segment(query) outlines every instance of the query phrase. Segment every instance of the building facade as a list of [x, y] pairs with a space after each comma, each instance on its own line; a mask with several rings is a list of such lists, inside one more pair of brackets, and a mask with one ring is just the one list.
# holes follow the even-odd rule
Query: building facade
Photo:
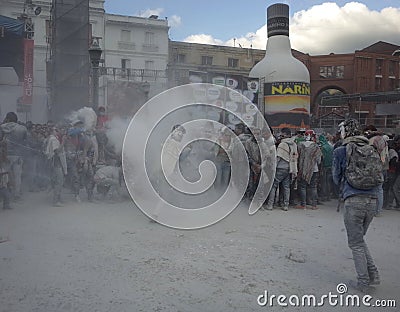
[[[380, 127], [397, 127], [400, 119], [400, 109], [396, 109], [400, 99], [400, 78], [399, 74], [400, 64], [399, 54], [394, 52], [399, 50], [399, 46], [384, 42], [378, 42], [366, 48], [347, 54], [311, 55], [292, 49], [293, 56], [305, 64], [310, 73], [311, 96], [310, 101], [313, 127], [333, 127], [347, 116], [352, 116], [359, 119], [362, 124], [373, 123]], [[168, 86], [172, 87], [191, 82], [190, 73], [206, 76], [224, 72], [227, 76], [232, 75], [247, 76], [253, 66], [265, 56], [265, 50], [250, 49], [170, 41], [168, 71]]]
[[[169, 88], [195, 81], [202, 77], [209, 83], [209, 75], [222, 74], [226, 76], [247, 77], [253, 66], [265, 56], [265, 50], [248, 48], [189, 43], [169, 40], [168, 20], [152, 16], [146, 18], [105, 13], [103, 0], [89, 0], [89, 21], [88, 48], [92, 38], [99, 38], [100, 47], [103, 51], [100, 72], [99, 104], [123, 115], [131, 115], [149, 98]], [[398, 111], [400, 78], [400, 46], [384, 42], [378, 42], [368, 47], [348, 54], [310, 55], [292, 49], [292, 54], [306, 65], [310, 73], [311, 85], [311, 112], [314, 126], [325, 126], [325, 119], [342, 119], [348, 115], [353, 115], [363, 122], [394, 127], [400, 118]], [[17, 103], [22, 94], [23, 85], [12, 68], [6, 67], [0, 68], [1, 118], [6, 112], [19, 110], [20, 120], [31, 120], [35, 122], [44, 122], [49, 118], [48, 111], [52, 108], [51, 79], [49, 74], [52, 58], [51, 44], [54, 39], [50, 12], [55, 0], [33, 0], [31, 5], [27, 0], [0, 0], [0, 15], [17, 18], [23, 13], [28, 16], [33, 26], [32, 31], [34, 42], [33, 65], [33, 91], [32, 102], [28, 110], [21, 110]], [[81, 105], [90, 105], [90, 101]], [[40, 13], [35, 9], [41, 8]]]
[[[325, 124], [318, 123], [326, 117], [341, 118], [349, 114], [358, 119], [364, 124], [372, 123], [380, 127], [396, 127], [400, 116], [400, 60], [399, 55], [394, 52], [399, 50], [399, 46], [380, 41], [366, 48], [347, 54], [336, 54], [308, 56], [307, 64], [310, 72], [311, 84], [311, 103], [315, 126]], [[393, 109], [393, 105], [397, 105], [398, 109]]]
[[[104, 11], [104, 0], [89, 0], [89, 31], [87, 43], [89, 49], [91, 38], [99, 38], [99, 43], [102, 50], [100, 85], [99, 92], [99, 106], [112, 106], [116, 110], [132, 113], [150, 97], [155, 95], [167, 88], [166, 70], [168, 61], [168, 21], [154, 16], [146, 18], [109, 14]], [[26, 13], [33, 26], [34, 49], [33, 56], [33, 93], [32, 102], [28, 109], [21, 110], [17, 103], [22, 93], [23, 84], [19, 80], [13, 68], [5, 67], [0, 68], [0, 94], [3, 99], [0, 114], [4, 115], [7, 111], [18, 111], [20, 120], [31, 120], [35, 122], [46, 122], [49, 118], [52, 107], [58, 103], [52, 103], [51, 69], [52, 65], [52, 44], [54, 40], [54, 24], [51, 13], [55, 0], [30, 1], [22, 0], [0, 0], [0, 14], [15, 19]], [[89, 100], [88, 103], [81, 103], [81, 107], [91, 105]], [[40, 7], [40, 13], [35, 9]], [[63, 117], [57, 116], [58, 120]]]

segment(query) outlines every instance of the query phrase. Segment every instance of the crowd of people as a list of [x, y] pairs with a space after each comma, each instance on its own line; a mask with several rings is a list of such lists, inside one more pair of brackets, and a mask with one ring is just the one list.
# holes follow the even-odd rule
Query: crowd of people
[[[380, 284], [380, 277], [364, 238], [372, 219], [382, 215], [383, 208], [400, 210], [400, 135], [384, 134], [371, 125], [361, 128], [357, 120], [349, 119], [340, 124], [337, 132], [333, 134], [318, 134], [311, 129], [299, 129], [294, 135], [290, 128], [281, 128], [278, 132], [249, 129], [243, 124], [237, 124], [232, 130], [227, 127], [205, 129], [205, 138], [217, 138], [216, 144], [207, 140], [193, 142], [182, 149], [181, 143], [186, 131], [182, 125], [174, 125], [164, 147], [164, 174], [168, 178], [186, 166], [193, 167], [193, 160], [211, 160], [216, 164], [217, 172], [214, 189], [225, 189], [230, 182], [232, 160], [242, 170], [249, 167], [251, 172], [238, 172], [240, 176], [249, 173], [245, 196], [251, 199], [258, 193], [259, 186], [272, 185], [269, 193], [261, 209], [270, 210], [277, 206], [286, 211], [291, 207], [298, 209], [318, 209], [320, 204], [334, 198], [338, 199], [338, 209], [342, 206], [349, 247], [352, 251], [358, 280], [351, 285], [362, 293], [369, 293], [373, 285]], [[83, 188], [86, 192], [88, 202], [94, 201], [95, 188], [101, 197], [121, 197], [121, 189], [126, 186], [121, 168], [121, 154], [107, 135], [108, 119], [102, 107], [95, 115], [95, 122], [88, 126], [86, 120], [78, 119], [68, 123], [56, 124], [50, 121], [46, 124], [20, 123], [15, 112], [9, 112], [0, 126], [0, 195], [4, 209], [11, 209], [11, 201], [20, 199], [25, 191], [34, 192], [52, 190], [52, 202], [54, 206], [62, 206], [63, 190], [69, 189], [75, 201], [80, 202]], [[158, 220], [161, 205], [157, 203], [151, 220]], [[236, 144], [242, 145], [246, 151], [239, 153]]]
[[[10, 201], [18, 200], [25, 191], [32, 192], [52, 190], [52, 204], [61, 207], [63, 190], [68, 189], [75, 201], [80, 202], [82, 194], [86, 193], [87, 201], [93, 201], [95, 191], [103, 197], [117, 198], [124, 187], [124, 182], [121, 166], [121, 151], [116, 151], [115, 147], [107, 135], [108, 118], [102, 106], [96, 113], [96, 122], [92, 127], [88, 127], [83, 120], [79, 119], [69, 122], [55, 124], [50, 121], [45, 124], [21, 123], [14, 112], [9, 112], [0, 126], [0, 196], [3, 200], [3, 209], [11, 208]], [[240, 123], [229, 131], [226, 127], [218, 130], [218, 145], [203, 141], [197, 148], [195, 143], [187, 148], [185, 158], [197, 157], [213, 161], [216, 165], [218, 172], [215, 185], [218, 189], [228, 186], [231, 170], [229, 157], [225, 151], [236, 151], [232, 137], [232, 130], [246, 150], [245, 158], [241, 155], [233, 155], [238, 163], [247, 163], [250, 169], [249, 178], [245, 195], [250, 198], [254, 197], [262, 171], [269, 171], [261, 166], [272, 162], [261, 159], [260, 142], [265, 142], [266, 155], [272, 155], [268, 151], [273, 144], [276, 149], [276, 171], [269, 195], [262, 208], [268, 211], [278, 207], [286, 211], [291, 207], [297, 209], [316, 209], [326, 201], [333, 199], [341, 199], [340, 188], [333, 183], [332, 168], [332, 159], [334, 150], [341, 145], [340, 132], [329, 134], [324, 133], [316, 134], [312, 129], [299, 129], [294, 133], [288, 128], [279, 129], [274, 133], [262, 133], [257, 129], [251, 129]], [[363, 129], [363, 133], [378, 151], [382, 161], [384, 180], [379, 188], [376, 216], [382, 215], [383, 209], [400, 209], [400, 164], [398, 154], [400, 150], [400, 137], [379, 132], [372, 124]], [[171, 171], [184, 158], [176, 154], [171, 165]], [[177, 126], [172, 130], [181, 132], [173, 137], [180, 137], [185, 129], [181, 126]], [[210, 135], [215, 131], [212, 127], [206, 131]]]
[[[334, 183], [332, 166], [334, 151], [344, 143], [339, 130], [335, 133], [331, 134], [322, 133], [318, 134], [312, 129], [301, 129], [293, 134], [289, 128], [282, 128], [275, 136], [277, 160], [275, 178], [267, 201], [263, 207], [267, 210], [272, 210], [275, 205], [286, 211], [291, 206], [296, 209], [318, 209], [318, 206], [332, 199], [338, 199], [339, 206], [343, 199], [341, 186]], [[368, 139], [369, 145], [373, 146], [379, 155], [382, 165], [382, 183], [378, 186], [377, 197], [377, 204], [375, 216], [381, 216], [384, 209], [400, 210], [400, 164], [399, 160], [400, 144], [400, 135], [380, 133], [374, 125], [368, 125], [361, 130], [360, 134]], [[253, 172], [252, 179], [257, 180], [257, 170], [256, 166], [251, 166]]]
[[121, 165], [121, 155], [117, 152], [112, 142], [108, 140], [106, 129], [107, 117], [105, 113], [105, 109], [101, 107], [97, 112], [96, 123], [90, 128], [85, 126], [84, 120], [75, 120], [71, 122], [65, 122], [56, 124], [50, 121], [45, 124], [34, 124], [30, 122], [23, 123], [18, 121], [17, 115], [13, 112], [9, 112], [0, 126], [0, 195], [3, 200], [3, 209], [9, 209], [13, 206], [9, 202], [20, 200], [24, 192], [52, 191], [52, 205], [62, 206], [62, 191], [66, 188], [72, 193], [74, 200], [80, 202], [81, 200], [82, 189], [85, 189], [88, 201], [93, 201], [95, 188], [101, 196], [111, 198], [116, 197], [123, 184]]

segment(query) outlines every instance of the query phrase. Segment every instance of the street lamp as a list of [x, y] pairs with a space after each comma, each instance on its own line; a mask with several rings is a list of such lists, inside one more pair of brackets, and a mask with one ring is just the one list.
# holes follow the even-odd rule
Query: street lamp
[[99, 38], [93, 38], [92, 44], [91, 45], [88, 51], [89, 53], [90, 59], [92, 66], [92, 107], [96, 112], [98, 107], [99, 93], [99, 65], [102, 53], [102, 51], [99, 45]]

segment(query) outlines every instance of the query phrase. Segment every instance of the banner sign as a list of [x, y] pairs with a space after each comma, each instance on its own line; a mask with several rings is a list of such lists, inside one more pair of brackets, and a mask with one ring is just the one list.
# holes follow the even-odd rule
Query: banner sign
[[[223, 113], [223, 110], [217, 109], [207, 108], [207, 118], [213, 119], [233, 128], [236, 124], [241, 123], [242, 119], [247, 125], [256, 126], [259, 122], [256, 118], [259, 87], [259, 80], [256, 78], [250, 78], [246, 76], [221, 73], [207, 72], [203, 72], [189, 71], [189, 83], [210, 83], [216, 85], [226, 87], [233, 90], [227, 94], [220, 94], [219, 88], [209, 88], [207, 96], [208, 99], [213, 99], [216, 106], [220, 106], [222, 108], [228, 108], [236, 113], [237, 116], [227, 112]], [[248, 99], [250, 103], [244, 104], [241, 95], [242, 95]], [[198, 118], [205, 117], [200, 107]]]
[[24, 72], [23, 91], [23, 95], [22, 104], [27, 105], [31, 105], [32, 103], [33, 91], [33, 62], [34, 44], [34, 40], [30, 39], [24, 39]]
[[275, 128], [282, 128], [286, 127], [291, 128], [307, 128], [310, 124], [310, 87], [309, 83], [303, 82], [273, 82], [273, 83], [264, 83], [264, 94], [265, 116], [269, 125]]

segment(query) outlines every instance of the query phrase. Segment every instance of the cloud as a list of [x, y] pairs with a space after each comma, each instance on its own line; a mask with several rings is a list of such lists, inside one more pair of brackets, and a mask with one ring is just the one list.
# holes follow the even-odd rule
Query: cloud
[[162, 8], [158, 8], [154, 9], [147, 9], [136, 14], [136, 16], [147, 18], [151, 16], [151, 15], [155, 15], [160, 16], [164, 11], [164, 9]]
[[[394, 8], [390, 7], [377, 11], [371, 10], [364, 4], [356, 2], [350, 2], [341, 7], [332, 2], [327, 2], [320, 5], [316, 5], [308, 9], [297, 12], [291, 17], [290, 24], [290, 39], [292, 48], [313, 55], [335, 53], [350, 53], [368, 46], [378, 41], [385, 41], [395, 44], [400, 44], [399, 40], [400, 26], [400, 8]], [[261, 49], [265, 49], [266, 45], [267, 32], [267, 28], [265, 25], [253, 33], [249, 33], [235, 40], [236, 46], [240, 43], [241, 47], [251, 47]], [[233, 46], [233, 38], [226, 41], [213, 38], [211, 35], [203, 34], [188, 36], [182, 41]]]
[[181, 17], [176, 15], [172, 15], [172, 16], [168, 18], [168, 25], [171, 27], [175, 27], [173, 28], [179, 27], [182, 23]]
[[225, 43], [221, 40], [213, 38], [211, 35], [201, 34], [196, 34], [198, 35], [193, 35], [189, 36], [183, 40], [185, 42], [198, 43], [214, 45], [226, 45], [226, 43]]
[[295, 13], [291, 21], [290, 30], [291, 41], [292, 47], [300, 51], [312, 54], [326, 54], [331, 52], [338, 53], [349, 53], [355, 50], [363, 48], [378, 41], [387, 41], [391, 43], [399, 43], [400, 23], [400, 8], [385, 8], [379, 12], [370, 10], [365, 4], [354, 2], [350, 2], [341, 7], [334, 3], [326, 3]]

